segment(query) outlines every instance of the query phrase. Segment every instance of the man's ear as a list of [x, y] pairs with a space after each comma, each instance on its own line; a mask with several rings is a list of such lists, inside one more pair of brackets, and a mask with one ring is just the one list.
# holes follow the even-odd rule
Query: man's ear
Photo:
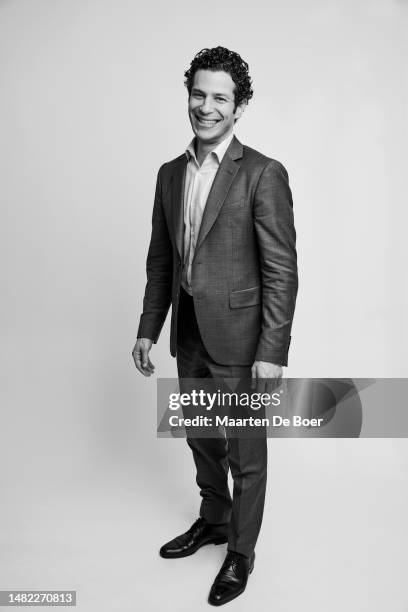
[[242, 115], [244, 111], [247, 104], [246, 100], [244, 100], [238, 105], [235, 114], [235, 120], [239, 119]]

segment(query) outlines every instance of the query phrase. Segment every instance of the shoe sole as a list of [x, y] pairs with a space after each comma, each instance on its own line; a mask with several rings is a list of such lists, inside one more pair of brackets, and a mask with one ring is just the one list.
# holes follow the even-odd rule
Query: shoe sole
[[223, 538], [220, 538], [208, 541], [203, 543], [188, 551], [179, 553], [172, 554], [164, 553], [160, 551], [158, 552], [162, 558], [169, 559], [184, 558], [192, 555], [204, 546], [211, 544], [218, 545], [224, 544], [228, 542], [228, 538], [227, 537]]

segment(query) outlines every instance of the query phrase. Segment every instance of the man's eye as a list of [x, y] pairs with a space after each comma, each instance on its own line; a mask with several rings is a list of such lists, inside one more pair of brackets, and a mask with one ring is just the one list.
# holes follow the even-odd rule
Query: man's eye
[[197, 99], [202, 98], [202, 94], [196, 93], [195, 94], [194, 92], [193, 97]]
[[221, 97], [217, 97], [216, 100], [219, 102], [226, 102], [226, 101], [225, 99]]

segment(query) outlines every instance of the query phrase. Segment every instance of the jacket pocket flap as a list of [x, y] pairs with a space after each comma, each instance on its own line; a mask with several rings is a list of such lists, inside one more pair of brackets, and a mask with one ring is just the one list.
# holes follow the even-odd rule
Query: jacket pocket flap
[[261, 286], [257, 286], [251, 288], [234, 292], [230, 294], [229, 299], [230, 308], [240, 308], [252, 306], [261, 303]]

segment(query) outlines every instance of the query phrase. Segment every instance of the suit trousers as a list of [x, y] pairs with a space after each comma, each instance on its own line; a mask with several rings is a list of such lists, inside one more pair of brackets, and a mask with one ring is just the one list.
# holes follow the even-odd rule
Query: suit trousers
[[[216, 437], [192, 437], [186, 428], [187, 442], [192, 451], [197, 473], [196, 478], [202, 499], [200, 511], [200, 515], [209, 522], [215, 524], [229, 523], [228, 534], [228, 550], [234, 551], [248, 557], [252, 555], [260, 530], [264, 508], [267, 474], [267, 440], [265, 436], [250, 439], [246, 436], [242, 437], [231, 437], [228, 427]], [[177, 364], [180, 388], [185, 378], [211, 378], [215, 379], [238, 378], [251, 379], [251, 368], [247, 366], [229, 366], [217, 364], [209, 355], [202, 341], [195, 314], [193, 298], [181, 288], [178, 314], [177, 351]], [[232, 499], [228, 485], [228, 474], [230, 469], [233, 481], [233, 492]]]

